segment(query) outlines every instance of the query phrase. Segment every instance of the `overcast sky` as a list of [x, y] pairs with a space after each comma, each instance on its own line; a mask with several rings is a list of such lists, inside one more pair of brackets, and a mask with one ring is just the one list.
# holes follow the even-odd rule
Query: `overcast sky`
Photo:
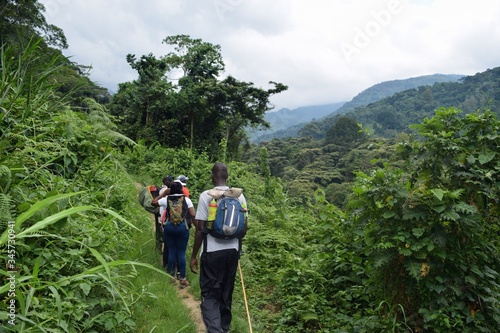
[[226, 69], [223, 77], [229, 75], [264, 89], [270, 88], [268, 81], [280, 82], [288, 86], [288, 90], [272, 97], [271, 101], [277, 109], [348, 101], [365, 89], [380, 82], [438, 73], [472, 75], [500, 65], [500, 1], [496, 0], [294, 0], [39, 0], [46, 8], [45, 16], [48, 22], [62, 28], [68, 40], [69, 48], [63, 53], [79, 64], [93, 66], [90, 79], [99, 85], [116, 92], [118, 83], [135, 80], [138, 74], [126, 63], [126, 55], [130, 53], [138, 57], [151, 53], [159, 58], [171, 51], [162, 41], [168, 36], [183, 34], [220, 46]]

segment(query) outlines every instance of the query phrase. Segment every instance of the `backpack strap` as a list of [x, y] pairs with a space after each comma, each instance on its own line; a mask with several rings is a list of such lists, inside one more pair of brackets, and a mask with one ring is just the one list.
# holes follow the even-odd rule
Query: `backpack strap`
[[183, 203], [182, 201], [183, 209], [182, 207], [183, 214], [182, 216], [186, 223], [189, 229], [190, 227], [191, 229], [192, 223], [191, 217], [189, 214], [189, 210], [188, 206], [185, 195], [183, 198]]
[[208, 194], [217, 200], [222, 196], [237, 198], [243, 193], [243, 189], [239, 188], [232, 187], [226, 190], [221, 190], [217, 188], [214, 188], [210, 190], [208, 190]]
[[[225, 190], [220, 190], [216, 188], [215, 188], [208, 190], [207, 194], [211, 197], [213, 197], [209, 200], [209, 204], [214, 198], [218, 203]], [[209, 221], [205, 221], [204, 226], [201, 231], [203, 236], [203, 253], [207, 253], [207, 236], [209, 233], [208, 225]], [[209, 209], [208, 207], [207, 210]]]

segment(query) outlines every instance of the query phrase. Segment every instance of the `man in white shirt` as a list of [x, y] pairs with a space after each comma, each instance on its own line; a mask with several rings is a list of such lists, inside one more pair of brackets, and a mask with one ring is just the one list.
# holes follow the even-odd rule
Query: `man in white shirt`
[[[190, 264], [190, 268], [194, 273], [198, 273], [198, 263], [197, 256], [199, 249], [203, 248], [200, 258], [200, 277], [199, 277], [202, 300], [200, 307], [205, 325], [208, 333], [224, 333], [229, 331], [232, 315], [231, 311], [232, 297], [240, 253], [240, 245], [241, 239], [235, 238], [226, 240], [213, 237], [206, 232], [208, 217], [209, 205], [212, 198], [205, 190], [199, 198], [195, 219], [196, 232]], [[230, 188], [226, 184], [228, 177], [228, 170], [225, 164], [218, 162], [212, 167], [212, 181], [215, 188], [222, 191]], [[242, 193], [238, 198], [242, 206], [246, 207], [246, 200]]]

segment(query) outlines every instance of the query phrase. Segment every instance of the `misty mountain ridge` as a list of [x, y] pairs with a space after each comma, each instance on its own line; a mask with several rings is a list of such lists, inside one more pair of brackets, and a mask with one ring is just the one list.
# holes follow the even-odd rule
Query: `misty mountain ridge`
[[406, 90], [413, 89], [423, 86], [429, 86], [436, 83], [451, 82], [458, 82], [465, 75], [455, 74], [434, 74], [404, 79], [400, 79], [382, 82], [374, 85], [358, 94], [350, 101], [344, 104], [337, 112], [343, 114], [353, 110], [359, 106], [364, 106], [395, 94], [396, 93]]
[[283, 108], [278, 110], [273, 110], [266, 112], [265, 119], [271, 126], [269, 130], [250, 131], [250, 140], [255, 143], [269, 140], [273, 138], [281, 138], [280, 133], [294, 133], [294, 134], [284, 136], [287, 137], [297, 135], [298, 131], [306, 124], [312, 121], [316, 121], [327, 116], [332, 114], [342, 106], [346, 102], [338, 102], [329, 104], [298, 107], [294, 109]]
[[322, 105], [304, 106], [293, 109], [283, 108], [276, 111], [274, 110], [266, 112], [265, 119], [271, 126], [269, 130], [254, 131], [250, 133], [250, 140], [255, 143], [264, 141], [268, 141], [274, 138], [283, 138], [297, 136], [300, 130], [309, 123], [334, 116], [338, 114], [344, 114], [349, 112], [360, 106], [364, 106], [395, 94], [405, 90], [417, 88], [423, 86], [430, 86], [436, 83], [451, 82], [458, 82], [465, 75], [455, 74], [434, 74], [404, 79], [399, 79], [382, 82], [374, 85], [364, 90], [355, 96], [351, 101], [334, 103]]

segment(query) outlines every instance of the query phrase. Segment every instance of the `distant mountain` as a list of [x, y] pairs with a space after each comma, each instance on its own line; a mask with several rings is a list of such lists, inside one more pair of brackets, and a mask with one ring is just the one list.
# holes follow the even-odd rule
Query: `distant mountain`
[[265, 118], [271, 125], [271, 129], [264, 131], [253, 132], [250, 136], [252, 142], [258, 143], [276, 138], [280, 139], [290, 137], [314, 135], [312, 137], [321, 138], [324, 132], [333, 125], [334, 119], [338, 114], [345, 114], [351, 112], [356, 108], [376, 102], [384, 98], [389, 97], [399, 92], [425, 86], [431, 86], [437, 83], [450, 82], [458, 82], [465, 75], [453, 74], [435, 74], [411, 78], [386, 81], [372, 86], [366, 89], [354, 97], [351, 101], [324, 105], [300, 107], [296, 109], [290, 110], [285, 108], [278, 111], [271, 111], [266, 113]]
[[420, 124], [425, 117], [430, 118], [435, 115], [435, 110], [441, 107], [454, 107], [462, 110], [464, 114], [475, 112], [480, 109], [488, 108], [500, 116], [500, 66], [471, 76], [464, 76], [457, 82], [446, 82], [436, 83], [431, 86], [423, 86], [402, 91], [373, 103], [357, 107], [346, 115], [354, 118], [366, 128], [372, 129], [376, 135], [385, 136], [393, 136], [403, 131], [409, 132], [411, 124]]
[[256, 131], [250, 134], [251, 141], [257, 143], [263, 141], [267, 141], [273, 138], [283, 138], [283, 132], [286, 133], [288, 129], [294, 128], [296, 130], [292, 130], [293, 135], [285, 135], [288, 136], [294, 136], [306, 123], [320, 119], [333, 113], [342, 106], [346, 102], [338, 102], [340, 103], [335, 103], [323, 105], [305, 106], [294, 109], [283, 108], [277, 111], [268, 111], [265, 115], [265, 119], [271, 126], [270, 130]]
[[292, 110], [285, 108], [275, 111], [270, 111], [266, 113], [265, 119], [272, 124], [273, 129], [278, 130], [287, 128], [300, 123], [312, 121], [319, 119], [339, 109], [345, 102], [336, 103], [323, 105], [307, 106], [297, 108]]
[[436, 83], [447, 82], [458, 82], [465, 75], [451, 74], [434, 74], [432, 75], [428, 75], [405, 79], [387, 81], [374, 85], [355, 96], [351, 101], [346, 103], [340, 108], [339, 108], [335, 114], [340, 113], [346, 113], [353, 110], [357, 107], [364, 106], [382, 99], [383, 98], [391, 96], [398, 92], [423, 86], [429, 86]]

